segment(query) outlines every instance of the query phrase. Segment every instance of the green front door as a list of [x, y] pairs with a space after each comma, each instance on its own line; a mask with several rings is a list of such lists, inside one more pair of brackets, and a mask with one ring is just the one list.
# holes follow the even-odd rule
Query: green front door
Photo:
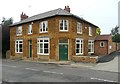
[[29, 40], [29, 58], [32, 58], [32, 40]]
[[68, 60], [68, 44], [59, 44], [59, 59], [60, 61], [64, 61]]

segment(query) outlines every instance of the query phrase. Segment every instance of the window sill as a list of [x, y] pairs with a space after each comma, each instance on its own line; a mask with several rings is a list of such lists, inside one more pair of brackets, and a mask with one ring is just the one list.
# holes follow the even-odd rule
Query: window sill
[[24, 52], [16, 52], [16, 54], [22, 54]]
[[63, 29], [63, 31], [61, 30], [58, 32], [68, 32], [68, 30], [64, 31]]
[[46, 56], [50, 54], [45, 54], [37, 53], [37, 55], [42, 55]]
[[80, 54], [76, 54], [76, 56], [83, 55], [83, 53], [78, 53]]
[[90, 35], [88, 36], [93, 36], [91, 35]]
[[28, 33], [28, 35], [31, 35], [33, 33]]
[[88, 52], [88, 54], [93, 54], [95, 52]]
[[44, 32], [40, 32], [40, 34], [44, 33], [48, 33], [48, 31]]
[[22, 34], [18, 34], [15, 36], [22, 36]]
[[77, 34], [82, 34], [84, 33], [77, 32]]

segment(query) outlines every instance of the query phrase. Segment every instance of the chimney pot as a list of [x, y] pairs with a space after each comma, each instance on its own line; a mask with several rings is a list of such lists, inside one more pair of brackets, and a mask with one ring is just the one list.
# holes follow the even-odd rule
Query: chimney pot
[[21, 16], [19, 17], [21, 17], [21, 21], [29, 17], [26, 15], [26, 14], [22, 12]]
[[64, 10], [68, 11], [69, 13], [70, 11], [70, 9], [68, 5], [66, 6], [65, 6]]

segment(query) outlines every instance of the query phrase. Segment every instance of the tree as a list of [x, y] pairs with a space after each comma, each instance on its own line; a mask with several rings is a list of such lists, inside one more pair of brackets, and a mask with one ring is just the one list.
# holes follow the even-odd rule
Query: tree
[[114, 27], [116, 28], [112, 28], [111, 33], [112, 36], [116, 35], [117, 33], [118, 35], [118, 30], [119, 26]]
[[117, 34], [112, 37], [113, 42], [120, 43], [120, 34]]
[[112, 37], [112, 41], [116, 43], [116, 51], [117, 49], [118, 44], [117, 46], [117, 44], [120, 43], [120, 34], [118, 32], [118, 28], [120, 27], [116, 26], [115, 28], [112, 28], [111, 33]]
[[2, 19], [2, 25], [6, 25], [7, 26], [11, 24], [13, 24], [13, 18], [8, 18], [7, 20], [4, 16]]
[[101, 30], [102, 29], [98, 28], [96, 30], [97, 35], [100, 35], [101, 34]]

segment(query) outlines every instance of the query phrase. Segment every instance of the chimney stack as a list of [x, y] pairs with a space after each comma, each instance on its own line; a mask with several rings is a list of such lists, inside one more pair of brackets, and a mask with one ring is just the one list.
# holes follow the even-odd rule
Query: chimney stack
[[70, 10], [69, 6], [65, 6], [64, 10], [68, 11], [69, 13], [70, 11]]
[[21, 17], [21, 21], [29, 17], [26, 15], [26, 14], [22, 12], [21, 16], [19, 17]]

